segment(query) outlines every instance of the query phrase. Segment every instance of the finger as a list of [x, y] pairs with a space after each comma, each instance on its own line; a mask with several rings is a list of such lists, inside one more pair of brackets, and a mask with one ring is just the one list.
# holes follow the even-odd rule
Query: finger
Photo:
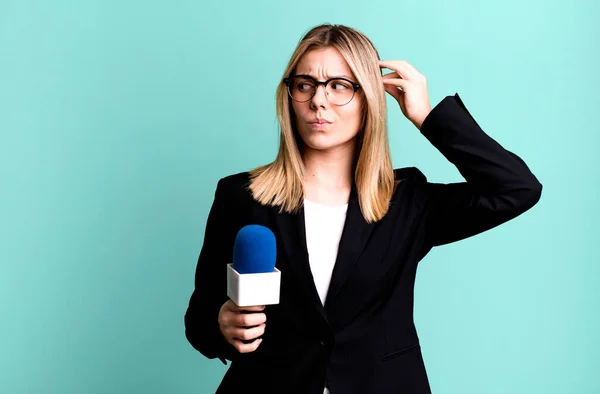
[[397, 101], [399, 101], [403, 98], [402, 97], [403, 92], [396, 87], [392, 85], [385, 85], [384, 87], [386, 92], [393, 96]]
[[220, 314], [219, 322], [222, 326], [243, 327], [250, 327], [258, 325], [266, 322], [266, 314], [262, 313], [255, 312], [249, 313], [242, 313], [234, 311], [227, 311], [221, 315]]
[[264, 334], [265, 330], [266, 324], [262, 324], [256, 327], [248, 328], [235, 328], [231, 330], [231, 334], [232, 338], [244, 341], [254, 340]]
[[392, 78], [403, 78], [397, 73], [399, 72], [392, 72], [387, 74], [386, 74], [381, 77], [384, 79], [384, 80]]
[[398, 71], [394, 70], [392, 70], [392, 72], [382, 75], [383, 80], [384, 79], [391, 78], [402, 78], [402, 76]]
[[244, 328], [232, 326], [226, 326], [221, 328], [222, 334], [226, 341], [232, 344], [236, 341], [239, 341], [243, 343], [249, 343], [253, 341], [263, 335], [265, 331], [266, 325], [263, 324], [259, 326], [250, 328]]
[[249, 343], [245, 343], [239, 340], [234, 339], [230, 343], [241, 353], [249, 353], [255, 351], [262, 342], [264, 340], [261, 338]]
[[232, 316], [231, 325], [239, 327], [251, 327], [256, 326], [262, 324], [266, 322], [266, 313], [250, 313], [248, 314], [239, 314]]
[[402, 90], [406, 90], [410, 82], [404, 79], [394, 78], [389, 78], [391, 79], [387, 79], [383, 80], [384, 86], [393, 86], [401, 88]]
[[418, 71], [414, 66], [405, 60], [400, 60], [400, 64], [404, 65], [407, 69], [411, 70], [414, 75], [423, 76], [423, 74]]
[[239, 313], [243, 313], [246, 311], [250, 311], [252, 312], [257, 311], [261, 311], [265, 309], [265, 305], [249, 306], [238, 306], [233, 300], [229, 299], [223, 306], [226, 310], [234, 311]]
[[405, 79], [414, 79], [419, 77], [421, 73], [415, 72], [414, 67], [410, 67], [410, 65], [405, 61], [394, 60], [396, 61], [380, 61], [380, 67], [388, 68], [397, 72]]
[[263, 305], [260, 305], [256, 306], [250, 306], [238, 307], [239, 309], [237, 310], [242, 311], [259, 312], [265, 309], [265, 306]]
[[398, 75], [405, 79], [409, 79], [412, 75], [412, 71], [402, 64], [401, 61], [393, 60], [391, 61], [380, 61], [379, 63], [381, 68], [387, 68], [398, 73]]

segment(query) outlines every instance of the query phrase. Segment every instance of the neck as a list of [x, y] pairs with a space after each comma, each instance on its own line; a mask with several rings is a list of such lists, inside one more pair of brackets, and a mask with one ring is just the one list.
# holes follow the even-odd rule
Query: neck
[[328, 205], [338, 205], [347, 203], [351, 188], [354, 175], [354, 156], [356, 145], [354, 140], [352, 143], [330, 150], [314, 150], [306, 146], [304, 151], [303, 158], [306, 171], [304, 181], [305, 193], [305, 197], [312, 201]]

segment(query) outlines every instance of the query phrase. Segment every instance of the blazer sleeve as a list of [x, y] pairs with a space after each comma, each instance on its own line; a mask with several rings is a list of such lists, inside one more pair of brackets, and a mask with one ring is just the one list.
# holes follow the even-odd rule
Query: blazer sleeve
[[195, 275], [195, 285], [184, 319], [186, 338], [195, 349], [210, 359], [219, 358], [223, 364], [227, 364], [226, 359], [233, 360], [238, 351], [226, 341], [219, 330], [218, 317], [220, 308], [228, 299], [226, 292], [226, 267], [231, 258], [233, 239], [231, 235], [231, 212], [226, 201], [226, 194], [223, 189], [223, 180], [219, 180], [213, 202], [207, 219], [203, 243], [197, 263]]
[[433, 109], [422, 124], [421, 132], [444, 157], [456, 166], [466, 182], [445, 184], [424, 182], [425, 194], [425, 216], [429, 246], [437, 246], [467, 238], [497, 226], [520, 215], [536, 204], [541, 196], [542, 186], [522, 159], [504, 148], [482, 130], [465, 106], [458, 94], [444, 99]]

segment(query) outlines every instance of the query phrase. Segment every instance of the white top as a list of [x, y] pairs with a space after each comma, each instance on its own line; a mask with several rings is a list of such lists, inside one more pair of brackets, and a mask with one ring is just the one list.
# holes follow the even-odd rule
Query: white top
[[[337, 206], [327, 206], [304, 199], [304, 205], [306, 240], [310, 267], [316, 288], [323, 306], [324, 305], [330, 283], [333, 270], [337, 256], [339, 244], [345, 222], [348, 204]], [[329, 394], [329, 390], [324, 387], [324, 394]]]
[[322, 303], [324, 305], [338, 251], [338, 248], [346, 216], [347, 208], [347, 204], [339, 206], [327, 206], [304, 199], [304, 204], [306, 239], [309, 261], [311, 270], [316, 287]]

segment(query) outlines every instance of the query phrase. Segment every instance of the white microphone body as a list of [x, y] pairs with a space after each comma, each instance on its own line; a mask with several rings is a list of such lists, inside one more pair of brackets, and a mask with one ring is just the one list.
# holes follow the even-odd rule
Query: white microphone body
[[281, 272], [275, 267], [272, 272], [247, 273], [241, 274], [237, 272], [232, 263], [227, 265], [227, 296], [237, 305], [242, 307], [246, 306], [267, 305], [278, 304], [280, 299], [280, 294]]

